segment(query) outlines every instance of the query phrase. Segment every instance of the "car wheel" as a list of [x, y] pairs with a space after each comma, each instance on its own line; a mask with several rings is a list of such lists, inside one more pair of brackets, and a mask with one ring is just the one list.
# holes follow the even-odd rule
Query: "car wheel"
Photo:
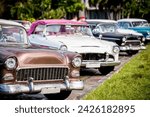
[[71, 91], [65, 91], [67, 90], [63, 91], [59, 92], [61, 93], [53, 94], [44, 94], [45, 97], [49, 100], [63, 100], [67, 98], [71, 93]]
[[107, 66], [105, 67], [100, 67], [99, 70], [103, 76], [104, 75], [105, 75], [109, 73], [114, 70], [114, 66]]
[[127, 52], [128, 55], [133, 55], [139, 52], [139, 50], [136, 50], [132, 51], [134, 50], [130, 51], [132, 50], [128, 51]]

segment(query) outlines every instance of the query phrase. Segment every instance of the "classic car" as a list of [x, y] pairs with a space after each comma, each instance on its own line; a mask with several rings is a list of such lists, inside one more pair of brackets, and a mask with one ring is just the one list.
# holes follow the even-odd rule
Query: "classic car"
[[48, 45], [45, 44], [49, 41], [53, 41], [54, 40], [59, 42], [63, 42], [66, 46], [69, 52], [70, 51], [75, 52], [81, 54], [82, 56], [82, 62], [81, 67], [84, 68], [98, 68], [99, 70], [102, 74], [106, 74], [113, 70], [115, 66], [120, 64], [120, 62], [118, 59], [119, 53], [119, 49], [118, 45], [112, 42], [105, 41], [101, 40], [99, 40], [93, 36], [91, 31], [89, 27], [88, 28], [87, 23], [61, 19], [62, 20], [39, 20], [33, 23], [32, 24], [28, 34], [29, 34], [29, 39], [32, 44], [34, 39], [35, 42], [33, 43], [37, 43], [40, 42], [40, 45], [50, 46], [53, 44], [52, 43]]
[[147, 20], [143, 19], [131, 18], [127, 19], [121, 19], [117, 21], [119, 28], [127, 29], [131, 29], [138, 32], [143, 34], [146, 40], [146, 42], [150, 41], [150, 25], [149, 25]]
[[80, 73], [81, 59], [81, 54], [66, 51], [46, 49], [40, 48], [36, 48], [31, 46], [28, 41], [28, 37], [24, 27], [20, 24], [16, 22], [7, 20], [4, 20], [0, 19], [0, 94], [10, 96], [11, 94], [14, 95], [18, 94], [39, 93], [43, 94], [49, 99], [64, 99], [69, 96], [72, 90], [78, 90], [83, 89], [83, 81], [80, 81], [79, 77]]
[[118, 28], [117, 24], [115, 22], [113, 23], [101, 23], [97, 25], [95, 29], [93, 29], [93, 35], [98, 38], [104, 40], [113, 41], [111, 42], [116, 42], [120, 47], [120, 51], [122, 51], [126, 52], [130, 55], [137, 53], [139, 50], [144, 49], [145, 49], [145, 44], [144, 46], [145, 39], [141, 33], [138, 33], [134, 31], [126, 29], [122, 29]]

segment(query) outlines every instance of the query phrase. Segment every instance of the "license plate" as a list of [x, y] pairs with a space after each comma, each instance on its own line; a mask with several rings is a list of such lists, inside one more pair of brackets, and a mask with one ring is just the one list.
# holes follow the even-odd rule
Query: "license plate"
[[100, 67], [100, 63], [98, 62], [88, 62], [90, 63], [86, 63], [86, 68], [99, 68]]
[[42, 88], [41, 93], [42, 94], [46, 94], [55, 93], [59, 93], [60, 92], [60, 88], [56, 88], [46, 87], [47, 88]]

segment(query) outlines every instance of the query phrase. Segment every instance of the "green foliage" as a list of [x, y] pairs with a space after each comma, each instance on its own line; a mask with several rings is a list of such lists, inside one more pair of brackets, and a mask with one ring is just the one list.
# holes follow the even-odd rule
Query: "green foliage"
[[70, 13], [77, 12], [80, 10], [81, 10], [85, 7], [83, 6], [85, 5], [81, 4], [81, 0], [60, 0], [62, 1], [58, 4], [60, 7], [64, 6], [62, 7], [66, 10], [65, 11]]
[[[32, 18], [33, 19], [56, 18], [60, 18], [66, 16], [67, 13], [78, 13], [78, 11], [84, 9], [84, 4], [81, 3], [81, 0], [0, 0], [0, 18], [13, 19], [28, 19]], [[148, 17], [150, 14], [150, 0], [114, 0], [116, 1], [110, 0], [89, 0], [90, 5], [95, 6], [99, 5], [99, 9], [107, 12], [110, 13], [110, 11], [116, 13], [119, 11], [121, 13], [121, 17], [134, 17], [145, 18], [149, 20]]]
[[[82, 10], [84, 5], [81, 2], [81, 0], [61, 0], [57, 1], [53, 0], [27, 0], [24, 2], [20, 1], [16, 2], [15, 6], [12, 6], [11, 9], [11, 13], [12, 17], [17, 17], [17, 19], [31, 19], [29, 18], [36, 19], [51, 19], [60, 18], [66, 16], [66, 13], [69, 12], [69, 13], [78, 12], [80, 10]], [[53, 2], [53, 6], [52, 4]]]
[[3, 14], [4, 10], [4, 0], [2, 0], [0, 3], [0, 7], [1, 5], [0, 10], [0, 16]]
[[148, 45], [146, 50], [143, 51], [136, 56], [129, 62], [125, 65], [119, 73], [113, 75], [111, 79], [110, 79], [105, 82], [95, 90], [85, 96], [84, 99], [91, 100], [102, 100], [106, 99], [110, 100], [145, 100], [150, 99], [150, 66], [149, 68], [150, 64], [150, 45]]
[[121, 17], [137, 17], [144, 18], [144, 16], [148, 15], [150, 12], [150, 0], [114, 0], [116, 1], [110, 0], [89, 0], [89, 2], [95, 6], [97, 5], [95, 4], [99, 4], [99, 8], [102, 9], [107, 9], [109, 11], [111, 10], [115, 12], [115, 11], [120, 10], [122, 10], [123, 14], [122, 14], [123, 16]]

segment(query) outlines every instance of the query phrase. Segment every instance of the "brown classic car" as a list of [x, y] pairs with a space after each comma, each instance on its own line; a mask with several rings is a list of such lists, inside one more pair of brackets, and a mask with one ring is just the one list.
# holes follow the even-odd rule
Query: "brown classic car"
[[4, 20], [0, 19], [0, 92], [0, 96], [5, 95], [10, 95], [19, 94], [26, 93], [24, 94], [33, 93], [39, 93], [43, 94], [49, 99], [64, 99], [69, 96], [72, 90], [77, 89], [83, 89], [83, 81], [79, 81], [79, 73], [81, 62], [81, 57], [80, 55], [76, 53], [58, 50], [42, 49], [32, 47], [28, 42], [28, 39], [27, 34], [24, 27], [20, 24], [12, 21]]

